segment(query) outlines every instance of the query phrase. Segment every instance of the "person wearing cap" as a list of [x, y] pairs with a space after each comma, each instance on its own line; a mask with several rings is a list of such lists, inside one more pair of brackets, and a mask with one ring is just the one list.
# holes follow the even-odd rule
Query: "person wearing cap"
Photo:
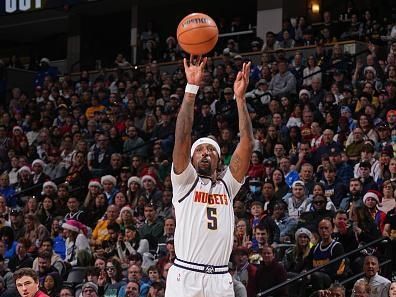
[[137, 127], [135, 126], [129, 126], [126, 130], [126, 134], [127, 138], [124, 142], [123, 147], [123, 154], [127, 155], [136, 154], [140, 155], [141, 156], [147, 156], [147, 148], [144, 144], [144, 140], [139, 136]]
[[10, 225], [13, 230], [15, 237], [16, 238], [20, 238], [25, 232], [24, 219], [23, 214], [23, 210], [18, 208], [12, 208], [9, 214], [10, 224]]
[[230, 124], [235, 122], [237, 106], [236, 102], [234, 99], [234, 92], [232, 88], [230, 87], [225, 87], [224, 89], [222, 98], [215, 103], [215, 107], [216, 113], [222, 113], [222, 115], [226, 120]]
[[[175, 245], [176, 259], [168, 274], [166, 297], [175, 296], [194, 296], [209, 295], [234, 296], [231, 277], [228, 273], [228, 263], [232, 248], [234, 216], [232, 201], [241, 187], [248, 169], [253, 147], [253, 134], [251, 121], [247, 109], [245, 95], [249, 83], [250, 63], [244, 63], [234, 82], [234, 91], [236, 104], [238, 110], [240, 141], [234, 152], [230, 164], [220, 179], [217, 170], [221, 155], [220, 146], [216, 141], [208, 137], [200, 138], [191, 145], [191, 135], [193, 123], [194, 103], [199, 86], [202, 82], [207, 57], [194, 62], [192, 57], [189, 64], [184, 59], [184, 66], [188, 83], [185, 94], [177, 119], [171, 176], [174, 196], [173, 201], [177, 222], [175, 236]], [[208, 287], [215, 288], [216, 292], [197, 287], [192, 283], [203, 279], [207, 280]], [[176, 281], [179, 273], [184, 275], [186, 279], [183, 283]], [[207, 267], [197, 272], [193, 270], [194, 263], [201, 267]]]
[[378, 150], [380, 150], [380, 151], [385, 147], [392, 145], [391, 136], [391, 131], [388, 124], [386, 122], [382, 121], [378, 123], [375, 128], [377, 132], [379, 137], [378, 141], [379, 143]]
[[296, 79], [294, 75], [288, 70], [288, 64], [287, 60], [283, 58], [284, 59], [279, 59], [278, 64], [278, 68], [279, 72], [274, 76], [270, 83], [269, 88], [273, 96], [281, 97], [282, 96], [289, 96], [292, 94], [296, 94]]
[[264, 79], [260, 79], [255, 85], [255, 89], [251, 91], [246, 93], [246, 98], [251, 98], [251, 101], [252, 100], [256, 99], [257, 103], [255, 104], [254, 105], [255, 110], [260, 111], [258, 112], [263, 112], [263, 105], [268, 105], [271, 99], [271, 96], [268, 90], [269, 83]]
[[81, 293], [82, 297], [98, 297], [98, 285], [93, 282], [87, 282], [82, 285]]
[[292, 187], [291, 185], [292, 190], [291, 194], [289, 193], [285, 195], [282, 199], [287, 205], [287, 209], [288, 215], [291, 218], [298, 220], [300, 216], [300, 215], [306, 208], [309, 202], [306, 195], [305, 190], [305, 185], [303, 181], [298, 180], [294, 182], [293, 181]]

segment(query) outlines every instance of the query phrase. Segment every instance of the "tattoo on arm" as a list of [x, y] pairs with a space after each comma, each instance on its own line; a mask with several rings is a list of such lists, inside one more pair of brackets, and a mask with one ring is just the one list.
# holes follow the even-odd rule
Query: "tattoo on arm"
[[238, 172], [240, 170], [242, 161], [239, 155], [234, 153], [230, 166], [230, 169], [234, 172]]

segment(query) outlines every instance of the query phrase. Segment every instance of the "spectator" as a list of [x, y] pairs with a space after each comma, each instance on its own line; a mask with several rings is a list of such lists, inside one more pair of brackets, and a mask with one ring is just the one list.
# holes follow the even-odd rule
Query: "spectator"
[[62, 228], [67, 231], [66, 248], [66, 256], [65, 261], [69, 263], [72, 266], [78, 266], [78, 254], [82, 251], [89, 251], [89, 245], [88, 240], [85, 233], [87, 232], [86, 228], [83, 224], [78, 221], [71, 219], [62, 224]]
[[272, 95], [278, 97], [283, 96], [287, 96], [291, 95], [296, 94], [296, 79], [287, 69], [287, 61], [285, 60], [280, 60], [279, 62], [278, 60], [279, 73], [275, 75], [271, 81], [269, 88], [269, 89], [272, 93]]
[[[255, 283], [257, 289], [257, 293], [260, 293], [277, 285], [287, 280], [287, 274], [285, 269], [282, 264], [275, 260], [275, 256], [274, 249], [269, 246], [264, 247], [262, 252], [263, 262], [257, 270], [255, 278]], [[278, 296], [288, 296], [287, 287], [283, 287], [274, 292]]]
[[17, 286], [16, 287], [20, 295], [21, 296], [32, 297], [36, 296], [37, 297], [49, 297], [45, 293], [39, 290], [39, 279], [36, 273], [33, 269], [29, 268], [22, 268], [17, 271], [16, 271], [14, 275], [14, 280], [12, 280], [13, 284], [15, 279], [15, 284], [13, 287]]

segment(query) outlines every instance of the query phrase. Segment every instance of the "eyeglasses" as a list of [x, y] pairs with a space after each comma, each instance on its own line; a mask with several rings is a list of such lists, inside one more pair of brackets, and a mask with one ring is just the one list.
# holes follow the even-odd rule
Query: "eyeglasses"
[[106, 270], [110, 271], [111, 270], [115, 270], [115, 267], [113, 266], [110, 266], [106, 267]]

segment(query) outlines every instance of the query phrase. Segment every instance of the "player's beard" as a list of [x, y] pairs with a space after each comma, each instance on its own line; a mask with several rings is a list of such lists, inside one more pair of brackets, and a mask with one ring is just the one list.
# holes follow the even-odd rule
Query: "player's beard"
[[210, 159], [206, 161], [208, 161], [207, 166], [202, 167], [200, 163], [202, 162], [199, 162], [197, 168], [197, 172], [199, 175], [210, 176], [211, 176], [212, 171], [211, 166], [210, 160]]

